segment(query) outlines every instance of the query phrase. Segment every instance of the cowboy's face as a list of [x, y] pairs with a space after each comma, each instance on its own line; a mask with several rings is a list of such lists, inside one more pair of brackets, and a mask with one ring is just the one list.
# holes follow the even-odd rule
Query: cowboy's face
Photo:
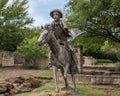
[[56, 22], [57, 21], [60, 19], [60, 15], [59, 12], [53, 12], [53, 18]]

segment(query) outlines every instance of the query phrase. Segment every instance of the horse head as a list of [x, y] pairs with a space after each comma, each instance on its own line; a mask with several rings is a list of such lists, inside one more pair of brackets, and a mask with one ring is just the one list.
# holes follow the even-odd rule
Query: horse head
[[42, 31], [38, 39], [38, 43], [39, 45], [43, 45], [43, 44], [47, 43], [49, 35], [49, 33], [46, 29], [42, 29]]

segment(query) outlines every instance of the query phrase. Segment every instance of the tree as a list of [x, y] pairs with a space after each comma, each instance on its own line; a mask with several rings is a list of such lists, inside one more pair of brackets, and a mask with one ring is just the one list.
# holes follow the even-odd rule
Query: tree
[[[111, 41], [118, 43], [120, 43], [120, 11], [120, 1], [118, 0], [69, 0], [69, 1], [66, 8], [68, 9], [67, 12], [66, 21], [67, 21], [69, 26], [72, 27], [77, 27], [86, 32], [87, 33], [83, 36], [90, 37], [94, 38], [94, 40], [99, 39], [103, 41], [106, 41], [106, 39], [109, 39], [111, 43]], [[97, 43], [99, 43], [98, 41]]]
[[39, 57], [46, 58], [47, 56], [47, 48], [49, 47], [45, 46], [38, 46], [37, 41], [38, 37], [39, 39], [40, 28], [39, 27], [37, 28], [28, 29], [30, 30], [26, 32], [25, 37], [26, 37], [21, 44], [17, 47], [17, 52], [16, 50], [17, 54], [18, 54], [24, 57], [26, 61], [26, 63], [30, 64], [30, 63], [34, 65], [36, 64], [35, 61], [37, 57]]
[[24, 35], [23, 35], [26, 30], [26, 29], [33, 21], [33, 19], [29, 17], [28, 16], [27, 8], [29, 8], [25, 5], [29, 2], [26, 0], [12, 0], [12, 3], [8, 5], [8, 1], [10, 0], [0, 0], [0, 39], [1, 37], [0, 42], [0, 50], [2, 50], [15, 51], [18, 45], [23, 41], [24, 37]]
[[66, 6], [66, 16], [65, 20], [69, 27], [77, 27], [81, 30], [85, 32], [84, 34], [77, 38], [72, 42], [75, 45], [83, 45], [84, 49], [84, 51], [86, 54], [89, 53], [93, 53], [99, 55], [101, 55], [101, 47], [105, 45], [104, 44], [107, 40], [110, 46], [119, 48], [120, 42], [120, 6], [120, 1], [118, 0], [69, 0]]

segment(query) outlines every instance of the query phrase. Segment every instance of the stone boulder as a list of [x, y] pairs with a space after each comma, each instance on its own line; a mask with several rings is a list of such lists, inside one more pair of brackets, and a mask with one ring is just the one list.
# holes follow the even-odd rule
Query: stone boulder
[[0, 83], [0, 94], [6, 92], [7, 90], [7, 86], [6, 88], [7, 84], [6, 83], [2, 83], [4, 84]]
[[67, 91], [60, 91], [60, 92], [55, 94], [55, 96], [68, 96], [68, 95]]
[[3, 82], [5, 83], [0, 83], [0, 94], [3, 93], [8, 92], [15, 87], [11, 84], [7, 82]]
[[11, 96], [12, 94], [12, 96], [19, 93], [28, 92], [32, 91], [33, 88], [36, 88], [42, 86], [44, 83], [40, 80], [35, 78], [23, 77], [18, 77], [14, 78], [8, 79], [3, 83], [0, 83], [0, 96], [3, 94], [6, 96]]

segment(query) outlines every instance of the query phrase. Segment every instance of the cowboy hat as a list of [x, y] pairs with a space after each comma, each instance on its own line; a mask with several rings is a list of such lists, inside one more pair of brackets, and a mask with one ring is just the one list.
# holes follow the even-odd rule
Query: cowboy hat
[[63, 16], [62, 13], [59, 9], [55, 9], [50, 12], [50, 15], [53, 19], [53, 14], [54, 12], [58, 12], [60, 14], [60, 18], [64, 17]]

